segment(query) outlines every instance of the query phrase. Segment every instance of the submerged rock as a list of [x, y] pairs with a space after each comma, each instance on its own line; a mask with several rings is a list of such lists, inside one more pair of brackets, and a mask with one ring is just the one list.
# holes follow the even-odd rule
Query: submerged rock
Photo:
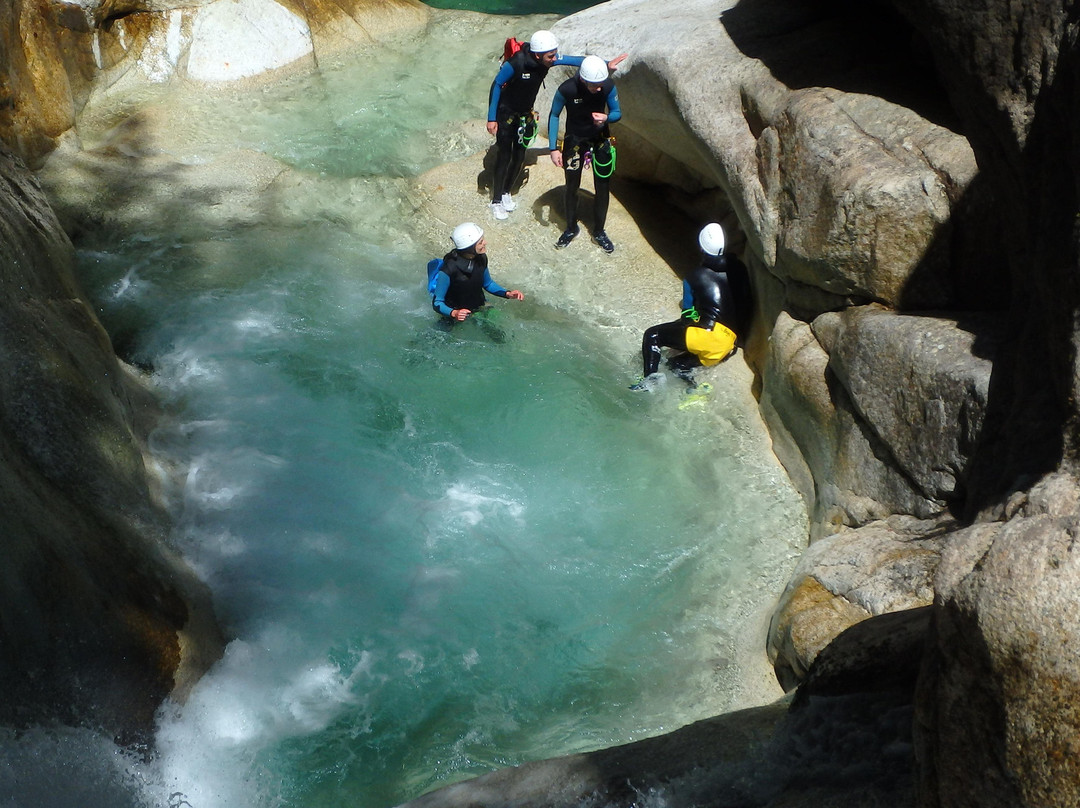
[[669, 734], [613, 748], [520, 765], [432, 792], [400, 808], [456, 808], [511, 805], [521, 808], [631, 808], [642, 805], [707, 805], [713, 808], [843, 808], [884, 805], [913, 805], [910, 730], [911, 716], [910, 693], [901, 688], [816, 697], [792, 710], [786, 700], [697, 722]]

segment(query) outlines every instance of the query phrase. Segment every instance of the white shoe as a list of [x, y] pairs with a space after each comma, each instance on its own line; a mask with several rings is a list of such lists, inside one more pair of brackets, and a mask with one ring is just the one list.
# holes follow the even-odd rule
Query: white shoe
[[491, 202], [491, 209], [496, 220], [505, 220], [509, 217], [504, 206], [501, 202]]
[[504, 209], [508, 213], [514, 211], [517, 206], [510, 193], [502, 194], [501, 203]]

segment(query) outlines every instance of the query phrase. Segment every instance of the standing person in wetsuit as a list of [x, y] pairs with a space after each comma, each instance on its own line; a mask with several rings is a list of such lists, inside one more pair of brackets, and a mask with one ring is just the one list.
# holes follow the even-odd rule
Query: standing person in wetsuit
[[[577, 195], [583, 171], [591, 161], [594, 178], [594, 222], [593, 239], [607, 254], [614, 252], [614, 246], [604, 230], [609, 203], [609, 181], [615, 167], [615, 150], [608, 126], [622, 118], [615, 85], [609, 76], [608, 66], [599, 56], [586, 56], [576, 76], [564, 82], [554, 95], [549, 118], [549, 139], [552, 162], [565, 171], [565, 208], [566, 228], [555, 244], [556, 249], [567, 247], [579, 233], [577, 214]], [[560, 115], [565, 107], [567, 113], [565, 135], [561, 152], [557, 146]]]
[[488, 258], [482, 229], [474, 223], [468, 222], [459, 225], [452, 231], [452, 238], [455, 248], [445, 255], [437, 276], [432, 302], [434, 310], [454, 321], [463, 321], [485, 305], [485, 293], [516, 300], [523, 300], [523, 293], [517, 290], [506, 290], [491, 279], [488, 269]]
[[[527, 43], [502, 64], [494, 80], [490, 91], [487, 128], [489, 134], [495, 136], [497, 148], [491, 206], [494, 218], [504, 220], [517, 206], [510, 192], [521, 171], [528, 147], [537, 132], [537, 117], [533, 107], [538, 92], [551, 68], [560, 65], [579, 66], [585, 57], [559, 55], [557, 38], [548, 30], [535, 31]], [[623, 54], [607, 64], [613, 70], [627, 55]]]
[[693, 385], [692, 372], [695, 367], [716, 365], [735, 353], [736, 347], [748, 329], [751, 312], [751, 291], [747, 269], [737, 257], [724, 255], [725, 237], [720, 223], [709, 223], [699, 233], [699, 243], [702, 253], [701, 263], [686, 275], [683, 283], [682, 314], [680, 320], [653, 326], [644, 333], [642, 343], [643, 379], [630, 389], [649, 390], [649, 383], [657, 377], [663, 346], [687, 352], [672, 358], [669, 363], [679, 376]]

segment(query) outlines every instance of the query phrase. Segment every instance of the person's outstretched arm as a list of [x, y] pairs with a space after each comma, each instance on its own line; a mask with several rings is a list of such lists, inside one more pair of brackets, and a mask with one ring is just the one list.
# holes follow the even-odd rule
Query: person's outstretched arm
[[607, 123], [614, 123], [621, 119], [621, 110], [618, 99], [617, 88], [613, 86], [606, 100], [608, 108]]
[[483, 287], [486, 292], [500, 297], [518, 300], [523, 300], [523, 294], [517, 290], [507, 290], [497, 283], [491, 278], [489, 270], [485, 268]]

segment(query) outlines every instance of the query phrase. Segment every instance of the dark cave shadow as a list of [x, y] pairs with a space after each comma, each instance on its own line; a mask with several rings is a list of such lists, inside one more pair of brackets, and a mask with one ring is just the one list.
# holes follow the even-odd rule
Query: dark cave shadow
[[[611, 185], [613, 195], [627, 212], [652, 250], [667, 264], [676, 278], [680, 279], [698, 264], [700, 256], [697, 239], [700, 228], [709, 222], [699, 221], [685, 212], [669, 197], [670, 191], [650, 184], [630, 180], [614, 178]], [[731, 240], [730, 245], [733, 252], [741, 252], [742, 236], [732, 238], [737, 230], [722, 216], [726, 232]], [[677, 303], [682, 290], [673, 284], [672, 294]]]
[[779, 81], [794, 90], [816, 87], [829, 87], [846, 92], [873, 95], [905, 107], [935, 123], [959, 133], [961, 124], [936, 74], [928, 45], [907, 20], [884, 0], [742, 0], [719, 17], [733, 43], [747, 56], [762, 61]]

